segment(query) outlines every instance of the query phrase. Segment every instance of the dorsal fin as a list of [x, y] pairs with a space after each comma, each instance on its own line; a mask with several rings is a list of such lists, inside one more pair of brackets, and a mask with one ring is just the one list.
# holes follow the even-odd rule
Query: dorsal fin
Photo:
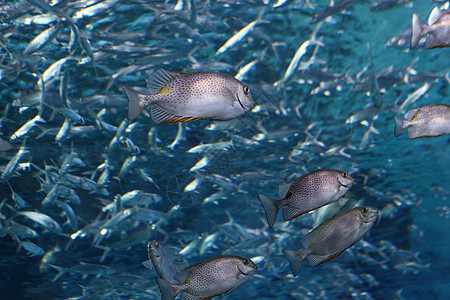
[[438, 21], [444, 14], [438, 7], [435, 7], [430, 14], [429, 18], [428, 19], [428, 25], [432, 25]]
[[281, 183], [279, 186], [279, 194], [278, 192], [280, 199], [284, 199], [286, 195], [289, 190], [290, 186], [291, 186], [292, 182], [288, 183]]
[[155, 104], [151, 106], [150, 114], [153, 121], [153, 122], [158, 123], [173, 123], [188, 122], [195, 121], [201, 119], [200, 117], [185, 117], [176, 115], [169, 112], [168, 112], [158, 105], [156, 104]]
[[409, 110], [404, 116], [404, 117], [407, 121], [411, 121], [418, 111], [418, 109], [411, 109], [413, 110]]
[[167, 83], [171, 81], [176, 77], [184, 73], [178, 72], [174, 72], [168, 71], [164, 69], [158, 69], [149, 75], [149, 76], [147, 80], [147, 89], [149, 90], [150, 94], [155, 94], [159, 92]]

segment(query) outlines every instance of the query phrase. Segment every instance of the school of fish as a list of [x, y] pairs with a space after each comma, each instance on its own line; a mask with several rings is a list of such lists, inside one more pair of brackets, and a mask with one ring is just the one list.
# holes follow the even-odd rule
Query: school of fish
[[[219, 297], [223, 299], [415, 299], [425, 294], [445, 298], [444, 276], [433, 286], [431, 273], [446, 273], [446, 253], [450, 242], [444, 235], [450, 210], [442, 199], [448, 199], [448, 136], [450, 132], [450, 60], [450, 1], [430, 0], [329, 1], [325, 0], [197, 1], [83, 0], [79, 1], [17, 0], [0, 4], [0, 173], [3, 197], [0, 201], [0, 244], [4, 299], [171, 299], [198, 300]], [[284, 222], [276, 220], [281, 209]], [[420, 280], [421, 285], [408, 284]]]

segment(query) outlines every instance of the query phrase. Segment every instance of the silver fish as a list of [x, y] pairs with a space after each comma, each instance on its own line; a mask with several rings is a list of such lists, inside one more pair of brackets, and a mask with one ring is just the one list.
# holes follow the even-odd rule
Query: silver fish
[[161, 245], [160, 243], [155, 240], [151, 240], [147, 245], [148, 253], [149, 258], [151, 261], [155, 270], [159, 277], [173, 284], [178, 284], [178, 281], [173, 278], [177, 273], [177, 272], [172, 260]]
[[337, 170], [325, 169], [319, 169], [305, 174], [291, 182], [279, 185], [279, 196], [281, 200], [276, 200], [263, 195], [258, 195], [265, 211], [269, 227], [273, 227], [280, 208], [283, 208], [283, 216], [284, 220], [288, 221], [313, 210], [336, 201], [347, 192], [348, 189], [353, 185], [354, 179], [348, 173]]
[[412, 23], [412, 27], [411, 48], [415, 48], [423, 36], [427, 35], [425, 46], [426, 49], [430, 49], [442, 47], [450, 47], [450, 12], [448, 11], [441, 10], [436, 6], [431, 13], [428, 20], [428, 25], [424, 24], [417, 14], [413, 14]]
[[183, 293], [183, 299], [199, 300], [202, 299], [209, 299], [216, 296], [230, 293], [249, 280], [252, 275], [256, 272], [257, 267], [252, 260], [237, 256], [227, 255], [223, 255], [205, 260], [197, 264], [193, 265], [178, 273], [174, 278], [182, 284], [175, 285], [163, 279], [159, 278], [157, 280], [162, 296], [163, 300], [173, 300], [179, 293]]
[[300, 270], [303, 261], [307, 256], [310, 266], [315, 266], [321, 264], [338, 256], [347, 249], [351, 247], [364, 237], [374, 224], [378, 217], [378, 210], [375, 208], [365, 206], [353, 208], [337, 214], [324, 222], [319, 226], [305, 236], [300, 242], [306, 249], [301, 251], [289, 250], [283, 249], [283, 252], [290, 264], [293, 275], [297, 276]]
[[397, 137], [403, 134], [403, 133], [406, 128], [409, 139], [414, 139], [424, 137], [432, 137], [446, 135], [450, 134], [450, 106], [443, 104], [431, 104], [415, 109], [409, 110], [405, 115], [405, 120], [394, 114], [395, 124], [394, 135]]
[[229, 120], [237, 117], [252, 109], [254, 103], [249, 88], [231, 76], [226, 74], [213, 72], [170, 72], [160, 68], [151, 74], [148, 80], [147, 88], [151, 94], [147, 95], [137, 92], [128, 87], [123, 86], [129, 99], [128, 112], [128, 118], [131, 120], [137, 117], [146, 106], [151, 106], [150, 116], [155, 123], [174, 123], [195, 121], [199, 119], [222, 120]]

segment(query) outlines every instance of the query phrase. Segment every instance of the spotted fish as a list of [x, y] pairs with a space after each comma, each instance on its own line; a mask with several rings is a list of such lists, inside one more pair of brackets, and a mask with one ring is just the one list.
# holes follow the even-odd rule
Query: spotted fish
[[273, 227], [280, 208], [283, 208], [283, 216], [284, 220], [288, 221], [315, 209], [336, 201], [347, 192], [348, 189], [353, 185], [354, 179], [348, 173], [336, 170], [326, 169], [320, 169], [308, 173], [298, 178], [291, 182], [280, 185], [279, 190], [279, 196], [282, 200], [276, 200], [263, 195], [258, 195], [265, 211], [269, 227]]
[[450, 47], [450, 10], [441, 10], [436, 7], [431, 13], [428, 20], [428, 25], [424, 24], [421, 20], [417, 14], [413, 14], [412, 23], [412, 27], [411, 48], [415, 48], [423, 36], [427, 35], [425, 45], [425, 49], [430, 49], [444, 47]]
[[321, 264], [338, 256], [347, 249], [351, 247], [364, 237], [374, 224], [378, 217], [378, 210], [375, 208], [365, 206], [358, 207], [341, 212], [328, 219], [304, 237], [300, 243], [307, 249], [299, 251], [283, 249], [283, 252], [290, 264], [293, 275], [297, 276], [300, 270], [303, 260], [308, 256], [309, 266], [315, 266]]
[[162, 296], [162, 300], [173, 300], [179, 293], [183, 293], [182, 298], [192, 300], [209, 299], [216, 296], [230, 293], [249, 280], [252, 275], [256, 272], [257, 267], [252, 260], [237, 256], [227, 255], [223, 255], [205, 260], [197, 264], [193, 265], [178, 273], [175, 277], [181, 284], [173, 284], [163, 279], [159, 278], [157, 280]]
[[249, 87], [245, 86], [241, 82], [229, 75], [215, 72], [173, 72], [160, 69], [153, 72], [149, 77], [147, 87], [151, 95], [142, 94], [124, 85], [125, 91], [129, 99], [128, 106], [128, 118], [131, 120], [137, 117], [145, 107], [150, 106], [150, 113], [152, 120], [156, 123], [174, 123], [194, 121], [200, 119], [219, 120], [217, 121], [233, 119], [252, 109], [254, 104]]
[[450, 134], [450, 106], [443, 104], [431, 104], [415, 109], [409, 110], [405, 115], [405, 120], [394, 114], [395, 124], [394, 135], [397, 137], [403, 134], [403, 133], [406, 128], [409, 139], [414, 139], [424, 137], [432, 137], [446, 135]]

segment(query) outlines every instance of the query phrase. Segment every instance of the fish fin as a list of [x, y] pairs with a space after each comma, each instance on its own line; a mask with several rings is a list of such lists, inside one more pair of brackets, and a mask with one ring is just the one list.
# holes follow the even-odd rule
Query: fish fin
[[145, 261], [143, 261], [142, 264], [144, 267], [150, 270], [155, 270], [153, 266], [153, 263], [149, 260]]
[[283, 209], [283, 217], [285, 221], [289, 221], [297, 217], [307, 213], [313, 210], [314, 209], [306, 210], [307, 211], [303, 210], [294, 208], [286, 206], [284, 206]]
[[279, 192], [278, 194], [281, 199], [284, 199], [289, 190], [292, 183], [290, 182], [288, 183], [281, 183], [279, 186]]
[[445, 42], [441, 41], [440, 39], [436, 38], [432, 32], [430, 32], [427, 37], [425, 45], [426, 50], [427, 49], [431, 49], [435, 48], [446, 47], [446, 46]]
[[151, 106], [150, 114], [153, 121], [153, 122], [158, 123], [175, 123], [188, 122], [195, 121], [201, 119], [200, 117], [186, 117], [180, 116], [170, 113], [166, 111], [158, 105], [157, 106], [156, 104]]
[[409, 110], [404, 116], [404, 117], [407, 121], [411, 121], [417, 113], [419, 109], [411, 109], [413, 110]]
[[158, 278], [156, 280], [162, 296], [162, 300], [172, 300], [176, 298], [176, 297], [179, 293], [179, 291], [177, 291], [174, 285], [164, 279]]
[[428, 25], [432, 25], [438, 21], [444, 14], [438, 7], [435, 7], [430, 14], [428, 20]]
[[394, 114], [395, 126], [394, 131], [394, 135], [397, 137], [402, 135], [406, 127], [404, 125], [405, 120], [404, 120], [398, 116], [399, 115]]
[[183, 292], [181, 298], [183, 300], [204, 300], [212, 298], [213, 297], [204, 298], [196, 296]]
[[416, 47], [420, 40], [424, 35], [425, 24], [422, 21], [417, 14], [413, 14], [412, 23], [412, 31], [411, 44], [411, 48], [415, 48]]
[[323, 256], [319, 255], [312, 255], [308, 256], [308, 261], [310, 266], [316, 266], [323, 263], [335, 258], [345, 251], [347, 248], [343, 250], [332, 254]]
[[300, 271], [302, 263], [305, 258], [305, 257], [311, 252], [307, 250], [299, 251], [283, 249], [283, 253], [289, 263], [294, 277], [297, 276]]
[[53, 279], [52, 282], [55, 282], [56, 281], [65, 273], [66, 269], [62, 267], [56, 266], [51, 264], [47, 264], [47, 266], [49, 266], [59, 272], [58, 273]]
[[259, 198], [261, 202], [265, 212], [267, 221], [270, 228], [272, 228], [273, 227], [277, 217], [279, 210], [279, 206], [277, 200], [271, 198], [264, 195], [259, 195]]
[[122, 85], [122, 87], [125, 91], [127, 95], [128, 99], [128, 119], [131, 120], [135, 119], [142, 111], [146, 106], [147, 103], [146, 98], [149, 95], [142, 94], [124, 85]]
[[179, 284], [184, 284], [186, 281], [192, 269], [189, 267], [182, 271], [175, 274], [174, 279], [181, 283]]
[[311, 248], [315, 245], [313, 244], [311, 244], [312, 239], [314, 235], [311, 233], [314, 231], [311, 231], [300, 240], [300, 244], [301, 243], [303, 247], [307, 248]]
[[171, 72], [164, 69], [158, 69], [156, 70], [150, 74], [147, 80], [147, 89], [149, 90], [150, 94], [157, 94], [167, 83], [171, 81], [176, 77], [184, 73], [180, 72]]

